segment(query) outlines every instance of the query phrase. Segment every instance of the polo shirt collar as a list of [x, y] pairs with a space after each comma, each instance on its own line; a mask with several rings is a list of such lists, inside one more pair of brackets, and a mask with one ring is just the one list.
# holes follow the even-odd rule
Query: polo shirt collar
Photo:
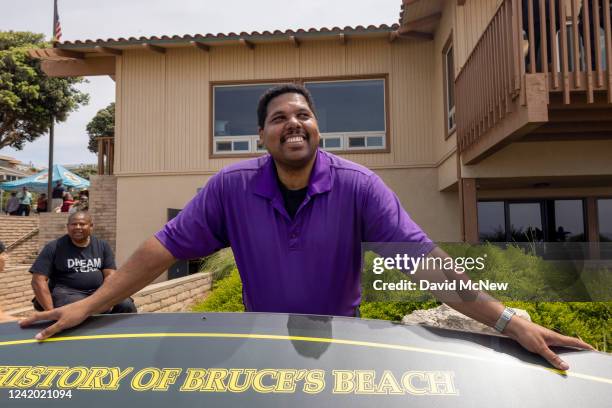
[[[330, 191], [332, 182], [331, 175], [331, 167], [329, 157], [319, 149], [317, 149], [317, 155], [310, 177], [308, 187], [308, 195], [311, 196], [324, 193]], [[272, 156], [268, 155], [264, 163], [255, 177], [255, 184], [254, 193], [267, 198], [272, 199], [280, 195], [280, 189], [278, 185], [276, 170]]]

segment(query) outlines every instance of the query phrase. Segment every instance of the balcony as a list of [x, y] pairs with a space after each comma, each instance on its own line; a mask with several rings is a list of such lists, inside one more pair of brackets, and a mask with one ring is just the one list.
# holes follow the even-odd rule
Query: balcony
[[610, 0], [503, 0], [455, 80], [456, 98], [457, 144], [464, 164], [474, 164], [515, 140], [577, 140], [601, 138], [612, 138], [612, 39]]
[[114, 165], [114, 137], [110, 136], [106, 136], [104, 137], [99, 137], [96, 139], [98, 144], [98, 175], [114, 175], [113, 163]]

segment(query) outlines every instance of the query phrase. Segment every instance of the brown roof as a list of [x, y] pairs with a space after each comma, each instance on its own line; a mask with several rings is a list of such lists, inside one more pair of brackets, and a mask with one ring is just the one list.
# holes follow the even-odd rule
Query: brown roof
[[11, 163], [14, 164], [21, 164], [21, 161], [18, 160], [12, 157], [8, 156], [0, 155], [0, 160], [6, 161]]
[[[410, 25], [410, 23], [424, 19], [437, 13], [441, 13], [444, 5], [444, 0], [402, 0], [401, 10], [399, 16], [399, 25], [404, 27]], [[426, 32], [434, 32], [438, 24], [434, 21], [424, 24], [420, 24], [419, 30]]]
[[182, 44], [191, 41], [196, 41], [209, 45], [220, 42], [244, 40], [264, 42], [292, 38], [303, 39], [339, 35], [362, 35], [380, 33], [389, 33], [395, 31], [399, 28], [398, 24], [389, 25], [383, 24], [378, 26], [372, 25], [365, 27], [360, 25], [355, 27], [348, 26], [342, 27], [301, 29], [280, 31], [281, 30], [259, 32], [255, 31], [251, 32], [206, 34], [162, 36], [118, 38], [99, 39], [93, 40], [89, 39], [85, 40], [67, 41], [56, 44], [56, 48], [73, 49], [101, 46], [105, 47], [139, 45], [144, 43], [162, 45]]

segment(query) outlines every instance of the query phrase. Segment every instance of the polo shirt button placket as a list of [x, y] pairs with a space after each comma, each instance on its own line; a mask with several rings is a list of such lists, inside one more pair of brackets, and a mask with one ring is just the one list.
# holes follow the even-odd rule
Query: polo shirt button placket
[[299, 230], [297, 226], [295, 226], [290, 230], [289, 239], [289, 249], [297, 249], [298, 245]]

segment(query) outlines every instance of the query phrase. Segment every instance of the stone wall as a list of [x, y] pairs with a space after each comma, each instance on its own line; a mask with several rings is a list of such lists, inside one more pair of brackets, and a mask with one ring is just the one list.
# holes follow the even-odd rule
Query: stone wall
[[190, 306], [194, 303], [206, 297], [211, 290], [212, 280], [210, 273], [197, 273], [192, 275], [163, 282], [152, 284], [146, 287], [133, 296], [135, 302], [139, 312], [174, 312], [189, 311]]
[[14, 263], [19, 263], [29, 260], [38, 249], [37, 240], [39, 225], [39, 218], [36, 214], [28, 217], [16, 216], [6, 216], [2, 215], [0, 218], [0, 240], [7, 246], [8, 246], [31, 233], [28, 237], [8, 251], [10, 257], [9, 262]]
[[41, 213], [39, 216], [39, 224], [38, 247], [40, 251], [47, 243], [60, 237], [67, 233], [67, 227], [68, 213]]
[[117, 178], [114, 176], [104, 175], [90, 176], [90, 183], [89, 211], [92, 216], [94, 225], [94, 233], [97, 237], [105, 240], [110, 244], [112, 249], [116, 254], [116, 231], [117, 209]]

